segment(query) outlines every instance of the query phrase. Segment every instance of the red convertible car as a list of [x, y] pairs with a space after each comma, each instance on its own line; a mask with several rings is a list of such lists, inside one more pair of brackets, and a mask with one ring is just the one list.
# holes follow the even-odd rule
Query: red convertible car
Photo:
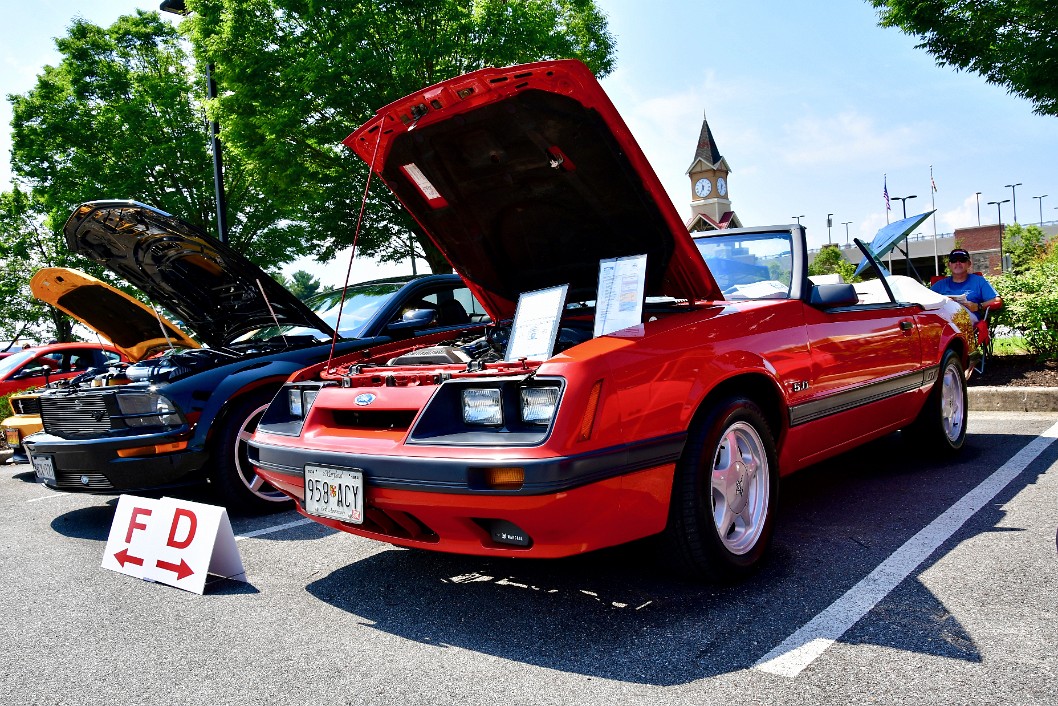
[[953, 452], [964, 444], [967, 416], [965, 371], [972, 352], [965, 309], [904, 276], [889, 276], [867, 252], [880, 277], [858, 284], [813, 282], [808, 276], [805, 231], [798, 225], [689, 234], [637, 144], [592, 74], [578, 61], [558, 61], [477, 72], [436, 85], [387, 106], [345, 141], [371, 165], [441, 249], [496, 322], [482, 339], [459, 338], [389, 357], [361, 353], [297, 372], [272, 402], [250, 443], [249, 457], [262, 476], [295, 499], [301, 512], [324, 525], [397, 545], [479, 555], [562, 557], [660, 534], [673, 558], [692, 575], [719, 578], [738, 576], [762, 559], [772, 533], [779, 477], [900, 429], [919, 434], [937, 448]]

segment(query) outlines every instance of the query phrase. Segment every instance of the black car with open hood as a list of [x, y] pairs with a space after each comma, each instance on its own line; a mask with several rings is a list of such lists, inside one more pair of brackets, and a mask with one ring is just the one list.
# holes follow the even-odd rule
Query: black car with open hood
[[[488, 316], [457, 275], [429, 275], [372, 281], [317, 295], [304, 303], [243, 256], [172, 215], [133, 201], [95, 201], [78, 206], [63, 229], [69, 249], [109, 268], [146, 295], [203, 345], [197, 348], [180, 344], [158, 319], [163, 350], [129, 364], [87, 374], [63, 389], [50, 390], [39, 398], [43, 432], [27, 437], [24, 444], [37, 475], [48, 487], [68, 491], [116, 493], [210, 481], [230, 507], [254, 511], [277, 507], [286, 498], [262, 480], [246, 461], [245, 443], [269, 401], [287, 378], [296, 371], [329, 358], [412, 338], [417, 342], [471, 340]], [[64, 302], [79, 299], [72, 283], [65, 281]]]

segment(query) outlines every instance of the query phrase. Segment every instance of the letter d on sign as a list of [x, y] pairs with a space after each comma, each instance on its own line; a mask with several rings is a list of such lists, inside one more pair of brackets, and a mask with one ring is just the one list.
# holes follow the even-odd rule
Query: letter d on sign
[[[193, 512], [187, 509], [179, 507], [175, 510], [167, 543], [171, 547], [179, 549], [187, 548], [193, 540], [197, 529], [197, 517]], [[182, 518], [188, 519], [188, 527], [184, 539], [180, 540], [176, 540], [176, 535]]]

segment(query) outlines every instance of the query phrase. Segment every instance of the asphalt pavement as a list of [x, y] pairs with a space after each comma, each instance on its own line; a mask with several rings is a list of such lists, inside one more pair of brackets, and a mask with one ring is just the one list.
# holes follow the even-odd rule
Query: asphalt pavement
[[[952, 460], [928, 459], [897, 433], [783, 480], [773, 548], [758, 574], [736, 585], [695, 584], [673, 578], [657, 561], [650, 541], [560, 561], [489, 560], [405, 550], [324, 529], [291, 511], [268, 516], [231, 518], [248, 582], [213, 579], [202, 596], [99, 568], [116, 502], [115, 498], [54, 493], [36, 484], [28, 465], [0, 465], [0, 572], [8, 599], [0, 607], [0, 686], [9, 704], [165, 703], [531, 704], [982, 703], [1058, 703], [1058, 554], [1055, 543], [1058, 495], [1058, 414], [971, 412], [966, 449]], [[187, 493], [187, 500], [210, 501], [203, 493]]]

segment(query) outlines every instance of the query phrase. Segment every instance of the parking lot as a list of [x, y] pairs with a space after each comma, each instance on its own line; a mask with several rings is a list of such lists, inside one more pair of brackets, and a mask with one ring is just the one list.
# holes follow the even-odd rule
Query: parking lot
[[[293, 512], [231, 519], [249, 583], [216, 579], [201, 596], [99, 568], [117, 499], [110, 497], [55, 494], [36, 483], [27, 465], [0, 465], [0, 562], [6, 598], [0, 610], [4, 650], [0, 682], [8, 703], [526, 703], [539, 704], [688, 703], [1058, 703], [1058, 553], [1058, 444], [1051, 444], [1058, 415], [971, 413], [968, 446], [956, 461], [944, 464], [924, 457], [896, 434], [784, 480], [774, 544], [762, 571], [740, 585], [699, 585], [675, 579], [656, 563], [650, 541], [562, 561], [522, 562], [478, 559], [404, 550], [324, 529]], [[200, 491], [182, 497], [210, 502]]]

